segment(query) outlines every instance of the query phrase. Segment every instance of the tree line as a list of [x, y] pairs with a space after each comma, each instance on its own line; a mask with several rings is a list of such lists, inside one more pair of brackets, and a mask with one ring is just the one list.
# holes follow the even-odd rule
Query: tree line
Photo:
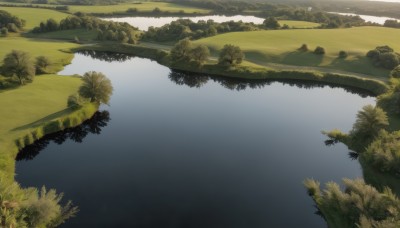
[[9, 31], [10, 32], [19, 32], [25, 25], [26, 21], [18, 17], [13, 15], [6, 11], [2, 10], [0, 10], [0, 31], [2, 35], [7, 35]]
[[80, 29], [85, 29], [89, 31], [97, 31], [97, 39], [100, 40], [116, 41], [126, 43], [136, 43], [139, 35], [137, 28], [132, 26], [125, 22], [115, 22], [102, 20], [95, 17], [85, 15], [85, 14], [78, 13], [78, 14], [70, 16], [58, 22], [53, 19], [49, 19], [45, 22], [41, 22], [39, 26], [35, 27], [32, 31], [34, 33], [41, 33], [57, 31], [65, 30]]

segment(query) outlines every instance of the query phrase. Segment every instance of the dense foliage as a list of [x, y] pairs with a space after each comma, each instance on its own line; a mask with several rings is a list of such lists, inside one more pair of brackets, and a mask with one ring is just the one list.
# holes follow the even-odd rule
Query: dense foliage
[[381, 172], [386, 173], [390, 173], [396, 175], [400, 175], [400, 131], [390, 133], [386, 131], [381, 131], [372, 143], [368, 147], [364, 153], [363, 152], [361, 158], [370, 165]]
[[78, 211], [77, 207], [73, 207], [71, 202], [68, 202], [63, 206], [59, 204], [64, 194], [57, 194], [55, 190], [51, 190], [47, 191], [44, 187], [39, 191], [34, 188], [23, 189], [17, 184], [15, 182], [11, 184], [5, 183], [0, 177], [0, 227], [22, 227], [57, 227], [69, 218], [74, 216]]
[[399, 58], [400, 58], [399, 54], [394, 52], [394, 50], [388, 46], [379, 46], [372, 50], [371, 50], [367, 53], [367, 57], [371, 59], [374, 65], [378, 67], [382, 67], [391, 70], [398, 66], [400, 62]]
[[333, 182], [326, 183], [326, 189], [320, 190], [320, 182], [309, 179], [304, 182], [309, 194], [313, 199], [326, 220], [327, 220], [331, 227], [341, 228], [346, 227], [371, 228], [396, 227], [400, 227], [400, 201], [390, 189], [386, 188], [381, 192], [372, 186], [368, 185], [361, 179], [352, 180], [348, 179], [344, 179], [345, 191], [341, 190], [339, 185]]
[[201, 67], [208, 59], [210, 55], [210, 52], [207, 46], [201, 45], [194, 47], [190, 40], [187, 38], [177, 42], [171, 50], [170, 55], [171, 60], [175, 63], [182, 62], [192, 62]]
[[215, 22], [211, 20], [206, 21], [202, 20], [196, 23], [188, 19], [179, 19], [163, 26], [158, 28], [150, 27], [147, 32], [144, 33], [142, 37], [143, 40], [151, 40], [161, 42], [171, 41], [175, 41], [180, 40], [185, 38], [196, 39], [212, 36], [223, 33], [239, 31], [252, 31], [259, 30], [258, 26], [252, 23], [236, 22], [232, 21], [220, 23]]
[[110, 80], [103, 74], [99, 72], [91, 71], [86, 73], [85, 73], [82, 78], [83, 82], [82, 86], [79, 88], [79, 95], [84, 98], [90, 99], [91, 102], [97, 102], [105, 104], [109, 104], [110, 99], [113, 91], [113, 88]]
[[[7, 32], [17, 32], [21, 29], [22, 29], [25, 24], [25, 21], [17, 17], [12, 15], [8, 12], [3, 10], [0, 10], [0, 29], [7, 29]], [[4, 34], [6, 30], [2, 30], [3, 35]]]
[[45, 22], [41, 22], [39, 26], [34, 28], [33, 31], [35, 33], [40, 33], [56, 31], [62, 30], [81, 29], [92, 30], [97, 31], [97, 40], [106, 40], [133, 43], [135, 43], [138, 38], [138, 29], [132, 26], [127, 23], [116, 22], [101, 20], [100, 19], [82, 14], [77, 15], [69, 16], [58, 23], [58, 22], [53, 19], [49, 19]]
[[239, 64], [244, 60], [245, 56], [240, 47], [229, 44], [226, 44], [220, 52], [218, 63], [225, 66], [230, 66]]
[[3, 73], [5, 76], [12, 77], [16, 77], [21, 85], [26, 83], [24, 82], [28, 81], [32, 81], [35, 75], [36, 69], [35, 70], [35, 65], [29, 54], [29, 53], [21, 51], [15, 50], [14, 50], [10, 52], [12, 53], [8, 53], [5, 57], [3, 61]]

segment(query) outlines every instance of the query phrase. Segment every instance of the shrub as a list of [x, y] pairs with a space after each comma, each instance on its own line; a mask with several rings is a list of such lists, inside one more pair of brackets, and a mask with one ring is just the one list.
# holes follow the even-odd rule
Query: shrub
[[384, 53], [380, 55], [380, 62], [382, 66], [383, 67], [387, 69], [393, 70], [391, 69], [393, 69], [399, 65], [399, 59], [397, 55], [398, 54], [392, 53]]
[[37, 57], [36, 58], [36, 64], [35, 62], [36, 68], [36, 73], [40, 74], [41, 73], [47, 73], [46, 69], [51, 63], [50, 59], [44, 56], [39, 56]]
[[297, 50], [305, 52], [309, 50], [308, 45], [306, 44], [302, 44], [302, 46]]
[[7, 36], [8, 34], [8, 29], [5, 27], [3, 27], [3, 29], [2, 27], [0, 31], [3, 36]]
[[218, 63], [222, 65], [229, 66], [239, 64], [243, 61], [244, 57], [245, 57], [244, 54], [240, 48], [240, 47], [228, 44], [226, 44], [221, 51], [219, 56]]
[[314, 54], [320, 55], [324, 55], [325, 53], [325, 49], [323, 47], [317, 46], [315, 50], [314, 49]]
[[339, 52], [339, 58], [343, 58], [343, 59], [348, 57], [348, 53], [347, 52], [342, 50], [342, 51]]
[[398, 66], [391, 71], [390, 76], [396, 78], [400, 78], [400, 65]]

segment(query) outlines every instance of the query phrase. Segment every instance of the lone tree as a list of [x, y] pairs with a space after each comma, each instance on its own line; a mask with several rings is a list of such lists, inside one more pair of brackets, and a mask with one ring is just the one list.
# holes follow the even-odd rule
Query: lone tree
[[12, 77], [15, 76], [17, 77], [21, 85], [25, 84], [25, 80], [32, 81], [35, 75], [35, 67], [34, 63], [31, 59], [29, 53], [21, 51], [16, 50], [12, 50], [11, 53], [7, 54], [4, 59], [3, 61], [4, 65], [3, 64], [4, 75]]
[[190, 56], [189, 54], [192, 47], [191, 41], [187, 38], [184, 39], [177, 42], [171, 50], [171, 57], [173, 61], [179, 61], [186, 60], [190, 60]]
[[109, 101], [113, 91], [113, 88], [111, 82], [103, 73], [92, 71], [85, 73], [82, 79], [83, 80], [83, 84], [79, 89], [79, 94], [81, 97], [90, 99], [91, 102], [97, 102], [105, 104], [109, 104]]
[[325, 49], [323, 47], [317, 46], [315, 50], [314, 49], [314, 54], [320, 55], [324, 55], [325, 53]]
[[36, 59], [36, 73], [46, 73], [46, 69], [51, 63], [51, 62], [47, 57], [43, 56], [38, 56]]
[[195, 48], [191, 50], [190, 51], [190, 59], [194, 61], [194, 62], [200, 66], [202, 66], [208, 59], [210, 55], [210, 52], [207, 46], [201, 45], [200, 45]]
[[232, 66], [230, 65], [240, 64], [243, 60], [245, 56], [240, 47], [229, 44], [226, 44], [223, 48], [220, 53], [219, 60], [218, 59], [219, 64], [223, 65]]

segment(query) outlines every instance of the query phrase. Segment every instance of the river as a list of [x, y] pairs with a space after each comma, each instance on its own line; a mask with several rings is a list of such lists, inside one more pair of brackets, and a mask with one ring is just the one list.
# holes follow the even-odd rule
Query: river
[[340, 88], [310, 84], [280, 82], [232, 80], [175, 72], [150, 60], [119, 55], [99, 55], [103, 60], [77, 53], [71, 64], [60, 73], [64, 75], [79, 74], [93, 70], [102, 72], [110, 78], [115, 89], [109, 106], [103, 106], [95, 118], [78, 128], [62, 133], [41, 141], [19, 155], [16, 167], [16, 180], [24, 187], [40, 187], [44, 185], [65, 193], [65, 198], [73, 201], [81, 209], [77, 216], [69, 220], [61, 227], [211, 227], [229, 228], [284, 227], [326, 227], [323, 219], [315, 214], [316, 210], [302, 183], [305, 178], [314, 178], [324, 183], [330, 181], [340, 182], [343, 177], [353, 178], [362, 177], [362, 171], [358, 161], [349, 158], [347, 149], [344, 145], [326, 146], [321, 131], [337, 128], [348, 131], [354, 122], [356, 113], [366, 104], [374, 104], [376, 99]]

